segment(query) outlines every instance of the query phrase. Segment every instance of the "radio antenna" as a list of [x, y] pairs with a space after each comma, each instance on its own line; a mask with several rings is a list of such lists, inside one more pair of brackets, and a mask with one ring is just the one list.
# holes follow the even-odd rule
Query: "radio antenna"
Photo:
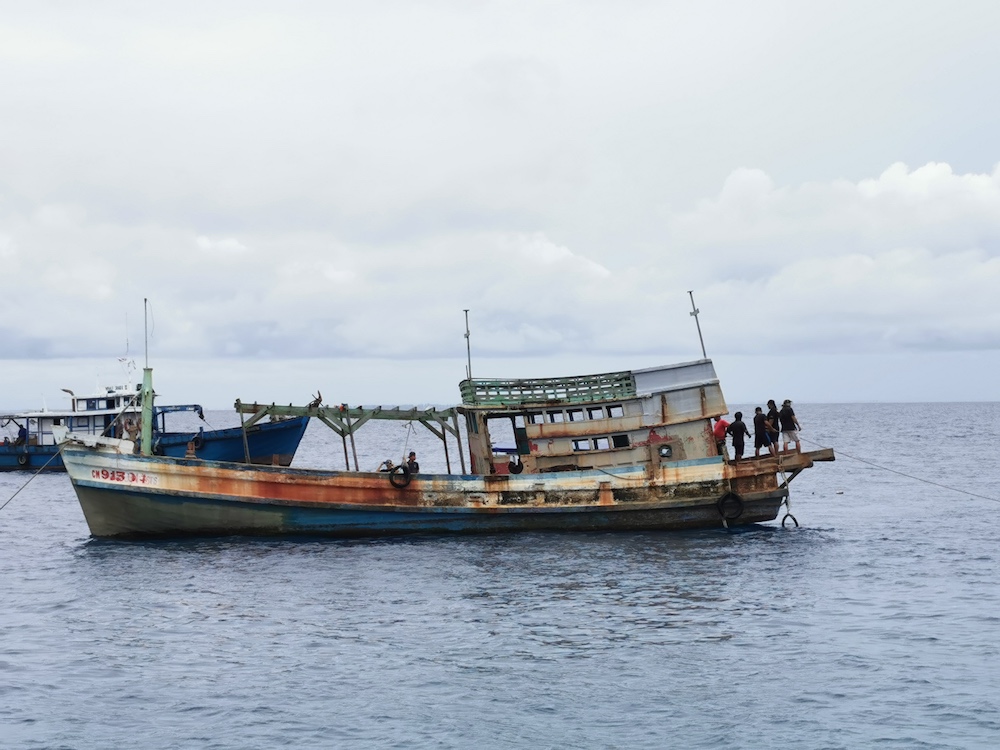
[[472, 377], [471, 366], [471, 348], [470, 339], [469, 318], [468, 314], [470, 309], [464, 309], [466, 327], [466, 331], [464, 335], [467, 345], [467, 379], [471, 381]]
[[698, 316], [700, 311], [695, 305], [693, 294], [693, 290], [688, 291], [691, 300], [692, 310], [689, 314], [695, 318], [700, 343], [704, 359], [707, 359], [707, 355]]

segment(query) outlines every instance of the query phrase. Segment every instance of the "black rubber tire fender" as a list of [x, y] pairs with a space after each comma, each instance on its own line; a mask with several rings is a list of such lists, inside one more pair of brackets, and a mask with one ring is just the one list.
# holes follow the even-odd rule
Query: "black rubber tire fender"
[[28, 457], [26, 453], [22, 453], [18, 455], [17, 460], [18, 464], [23, 467], [28, 464]]
[[389, 473], [389, 480], [392, 485], [397, 488], [404, 488], [411, 482], [411, 473], [406, 465], [400, 465], [393, 468]]
[[737, 519], [743, 514], [744, 508], [744, 503], [742, 498], [736, 493], [730, 492], [721, 497], [717, 502], [717, 509], [720, 515], [723, 519], [728, 521]]
[[511, 460], [508, 464], [508, 469], [510, 474], [519, 474], [523, 472], [524, 468], [524, 464], [520, 461], [516, 461]]

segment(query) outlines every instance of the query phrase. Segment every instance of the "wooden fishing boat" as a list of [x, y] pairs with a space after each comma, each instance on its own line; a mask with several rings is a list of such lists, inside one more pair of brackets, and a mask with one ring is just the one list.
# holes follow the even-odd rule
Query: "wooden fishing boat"
[[[367, 409], [315, 404], [304, 407], [236, 403], [249, 427], [265, 417], [316, 416], [343, 438], [345, 462], [358, 430], [372, 419], [405, 419], [423, 424], [442, 440], [448, 471], [440, 474], [411, 473], [403, 466], [388, 472], [365, 472], [354, 470], [296, 469], [137, 454], [131, 441], [62, 432], [61, 453], [92, 534], [98, 537], [169, 537], [230, 534], [366, 536], [417, 533], [564, 530], [685, 529], [761, 522], [775, 519], [789, 496], [789, 481], [816, 462], [834, 460], [833, 451], [789, 452], [732, 463], [719, 449], [712, 433], [712, 419], [728, 411], [711, 361], [706, 359], [656, 368], [564, 378], [520, 380], [466, 380], [461, 383], [462, 405], [451, 409]], [[515, 447], [497, 451], [490, 432], [500, 421], [514, 430]], [[461, 471], [452, 474], [449, 438], [457, 445]], [[467, 439], [470, 467], [466, 468], [463, 438]], [[152, 393], [150, 370], [142, 387]]]
[[[141, 413], [139, 386], [114, 385], [100, 388], [97, 392], [79, 395], [67, 390], [70, 395], [69, 408], [60, 410], [45, 409], [0, 415], [0, 431], [7, 433], [0, 438], [0, 471], [64, 471], [53, 428], [65, 427], [78, 434], [114, 437], [124, 437], [139, 424]], [[151, 450], [152, 454], [179, 457], [187, 455], [190, 443], [199, 458], [226, 461], [244, 460], [248, 453], [252, 463], [289, 466], [308, 425], [308, 416], [298, 416], [259, 423], [245, 433], [241, 428], [178, 430], [168, 430], [168, 415], [187, 413], [204, 420], [203, 408], [196, 404], [154, 406], [152, 413]]]

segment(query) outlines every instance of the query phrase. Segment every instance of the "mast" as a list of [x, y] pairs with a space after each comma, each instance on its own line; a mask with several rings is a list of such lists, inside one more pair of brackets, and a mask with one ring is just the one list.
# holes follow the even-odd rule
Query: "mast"
[[144, 297], [144, 325], [145, 347], [145, 366], [143, 370], [143, 381], [141, 391], [141, 454], [145, 456], [152, 455], [153, 400], [152, 371], [148, 364], [148, 299]]
[[707, 359], [707, 355], [701, 330], [698, 316], [700, 312], [696, 306], [693, 297], [693, 290], [688, 291], [691, 300], [692, 308], [692, 312], [688, 313], [695, 318], [697, 328], [702, 351], [703, 355], [703, 359]]
[[466, 331], [464, 335], [467, 345], [467, 379], [471, 381], [472, 377], [471, 366], [471, 348], [470, 339], [469, 318], [468, 314], [470, 309], [464, 309], [466, 327]]

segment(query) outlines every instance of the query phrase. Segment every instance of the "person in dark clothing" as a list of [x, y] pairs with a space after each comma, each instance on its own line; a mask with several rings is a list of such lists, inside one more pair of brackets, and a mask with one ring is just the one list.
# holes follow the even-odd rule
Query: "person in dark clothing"
[[411, 451], [408, 456], [406, 464], [410, 474], [417, 474], [419, 471], [419, 464], [416, 459], [416, 455], [415, 452]]
[[779, 412], [773, 399], [767, 401], [768, 410], [766, 417], [769, 424], [768, 429], [768, 433], [776, 454], [780, 440]]
[[751, 436], [745, 424], [742, 420], [742, 412], [736, 412], [734, 421], [729, 426], [726, 431], [732, 438], [733, 445], [736, 461], [741, 460], [744, 450], [744, 438]]
[[754, 431], [755, 457], [759, 457], [761, 448], [767, 448], [772, 455], [776, 454], [776, 449], [770, 438], [769, 422], [761, 407], [756, 407], [755, 411], [754, 422], [755, 429]]
[[788, 450], [789, 444], [794, 443], [797, 452], [801, 452], [801, 447], [799, 439], [798, 432], [801, 429], [791, 405], [791, 400], [785, 399], [779, 414], [779, 419], [783, 441], [783, 450]]

